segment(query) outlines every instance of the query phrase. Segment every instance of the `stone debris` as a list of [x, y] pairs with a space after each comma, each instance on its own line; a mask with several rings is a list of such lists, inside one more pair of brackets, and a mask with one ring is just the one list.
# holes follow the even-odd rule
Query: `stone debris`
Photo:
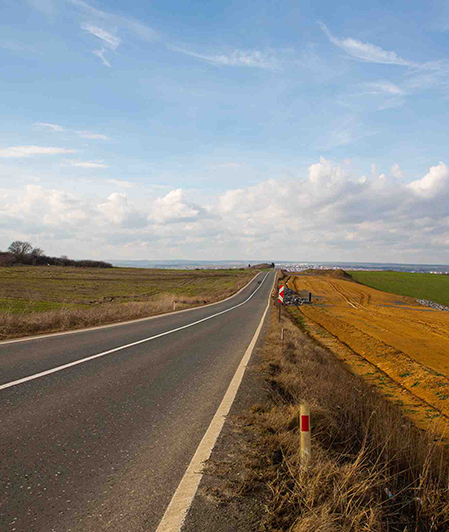
[[449, 312], [449, 307], [424, 299], [417, 299], [416, 301], [422, 305], [429, 307], [430, 307], [436, 310]]
[[310, 304], [309, 296], [305, 297], [297, 292], [285, 286], [284, 293], [284, 305], [289, 306], [287, 305], [292, 305], [299, 306], [303, 304]]

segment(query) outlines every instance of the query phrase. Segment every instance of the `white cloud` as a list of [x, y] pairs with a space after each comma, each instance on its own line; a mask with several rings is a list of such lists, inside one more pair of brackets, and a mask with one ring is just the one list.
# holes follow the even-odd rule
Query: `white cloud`
[[102, 134], [96, 133], [94, 133], [90, 131], [76, 131], [76, 132], [80, 137], [84, 139], [103, 140], [110, 140], [110, 137], [107, 136]]
[[48, 123], [44, 123], [39, 122], [34, 124], [34, 126], [37, 126], [47, 128], [55, 132], [61, 132], [65, 131], [65, 128], [59, 125], [55, 124]]
[[200, 207], [188, 201], [185, 196], [181, 188], [170, 192], [162, 198], [158, 198], [155, 202], [153, 212], [151, 213], [149, 218], [154, 220], [159, 223], [164, 223], [184, 221], [194, 219], [198, 217], [202, 210]]
[[90, 23], [81, 24], [81, 28], [87, 32], [97, 37], [109, 48], [114, 51], [117, 49], [121, 42], [119, 38], [115, 36], [111, 33], [101, 28]]
[[122, 22], [126, 28], [130, 31], [137, 37], [145, 41], [150, 42], [160, 39], [159, 33], [155, 30], [137, 20], [127, 19], [122, 18]]
[[110, 67], [112, 66], [111, 64], [105, 56], [105, 54], [106, 50], [103, 48], [99, 50], [93, 50], [93, 54], [100, 58], [104, 66]]
[[449, 168], [441, 161], [438, 166], [432, 166], [427, 174], [423, 178], [414, 181], [407, 186], [419, 197], [432, 199], [444, 193], [448, 194], [449, 188]]
[[84, 168], [96, 168], [94, 169], [103, 168], [108, 168], [108, 167], [102, 160], [92, 161], [84, 161], [68, 160], [65, 162], [69, 165], [73, 167]]
[[104, 219], [99, 221], [99, 223], [107, 226], [107, 222], [111, 222], [116, 225], [129, 230], [134, 230], [148, 224], [144, 216], [138, 212], [134, 204], [128, 198], [126, 194], [118, 193], [115, 192], [109, 195], [106, 202], [98, 205], [97, 208], [103, 215]]
[[111, 15], [103, 11], [93, 7], [89, 4], [83, 0], [67, 0], [67, 2], [88, 12], [92, 15], [94, 15], [101, 18], [107, 18]]
[[[64, 192], [33, 185], [17, 190], [9, 189], [7, 196], [0, 194], [0, 209], [3, 227], [12, 228], [3, 238], [13, 240], [19, 232], [21, 238], [33, 241], [34, 235], [48, 235], [50, 231], [79, 244], [79, 249], [91, 249], [94, 240], [96, 254], [108, 258], [135, 252], [134, 258], [179, 256], [208, 258], [253, 257], [280, 259], [327, 260], [335, 259], [401, 262], [447, 262], [449, 250], [449, 168], [443, 163], [431, 167], [423, 178], [407, 183], [398, 162], [385, 174], [374, 164], [366, 176], [354, 171], [349, 162], [336, 163], [323, 158], [311, 164], [304, 176], [285, 180], [270, 179], [253, 186], [229, 190], [205, 201], [192, 201], [180, 188], [156, 199], [148, 188], [128, 191], [132, 198], [116, 191], [104, 199], [87, 200]], [[110, 180], [112, 184], [122, 187], [126, 182]], [[44, 249], [46, 236], [39, 239]]]
[[62, 191], [46, 189], [38, 185], [28, 185], [25, 189], [18, 194], [15, 202], [10, 201], [4, 205], [3, 209], [6, 214], [19, 220], [26, 221], [37, 226], [53, 226], [61, 224], [76, 224], [88, 220], [90, 212], [88, 206], [76, 198], [72, 195]]
[[100, 58], [104, 66], [111, 67], [111, 63], [110, 62], [105, 55], [108, 49], [115, 52], [118, 47], [121, 43], [121, 40], [110, 32], [93, 24], [89, 23], [81, 24], [81, 28], [92, 35], [93, 35], [101, 40], [103, 45], [100, 49], [93, 50], [93, 54]]
[[66, 0], [71, 4], [92, 17], [99, 19], [103, 22], [107, 21], [108, 23], [127, 30], [142, 40], [150, 42], [159, 39], [159, 33], [138, 20], [118, 15], [95, 8], [83, 0]]
[[103, 213], [108, 220], [114, 223], [119, 224], [123, 222], [129, 212], [134, 212], [133, 206], [128, 200], [125, 194], [115, 193], [111, 193], [106, 202], [98, 205], [98, 209]]
[[227, 66], [233, 66], [250, 67], [271, 70], [276, 70], [280, 69], [283, 63], [282, 59], [272, 52], [265, 52], [257, 50], [234, 50], [227, 53], [210, 54], [194, 52], [185, 48], [169, 45], [170, 49], [213, 64]]
[[347, 180], [347, 170], [339, 166], [335, 166], [330, 160], [326, 160], [324, 157], [320, 157], [320, 162], [309, 165], [307, 182], [317, 188], [328, 187], [343, 182]]
[[380, 82], [366, 84], [371, 94], [383, 94], [400, 95], [404, 95], [407, 93], [402, 89], [393, 83], [386, 81], [378, 81]]
[[352, 57], [364, 61], [385, 64], [391, 64], [403, 66], [416, 66], [415, 64], [402, 58], [394, 51], [387, 51], [376, 45], [369, 43], [365, 43], [352, 38], [339, 39], [333, 36], [325, 24], [318, 22], [318, 23], [325, 34], [334, 45], [342, 49]]
[[391, 170], [392, 174], [395, 178], [400, 179], [404, 177], [404, 173], [400, 168], [399, 164], [397, 163], [395, 163], [391, 168]]
[[0, 148], [0, 158], [23, 158], [32, 156], [37, 155], [54, 155], [63, 154], [76, 153], [76, 150], [72, 149], [61, 148], [53, 147], [31, 146], [13, 146], [15, 147]]

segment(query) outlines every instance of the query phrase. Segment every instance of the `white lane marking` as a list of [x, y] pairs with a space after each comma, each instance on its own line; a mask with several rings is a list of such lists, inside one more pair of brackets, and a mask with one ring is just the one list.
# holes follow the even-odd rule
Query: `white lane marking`
[[247, 303], [257, 292], [261, 287], [269, 274], [267, 273], [264, 278], [253, 293], [243, 302], [228, 309], [191, 323], [150, 337], [97, 354], [69, 363], [26, 377], [0, 385], [0, 390], [15, 386], [62, 370], [78, 365], [115, 352], [144, 343], [188, 328], [233, 310]]
[[176, 314], [184, 313], [212, 306], [217, 305], [235, 297], [252, 283], [262, 272], [258, 272], [245, 286], [243, 286], [239, 291], [225, 299], [204, 305], [187, 309], [172, 312], [168, 312], [164, 314], [160, 314], [153, 316], [109, 324], [92, 327], [73, 330], [33, 336], [16, 339], [0, 341], [0, 347], [6, 344], [16, 343], [42, 339], [59, 336], [80, 333], [121, 326], [144, 321], [152, 320]]
[[266, 308], [256, 331], [238, 367], [222, 401], [217, 410], [186, 471], [164, 514], [156, 532], [180, 532], [188, 511], [192, 503], [203, 475], [202, 470], [202, 464], [209, 458], [224, 424], [240, 385], [246, 368], [257, 341], [269, 308], [271, 292], [270, 292]]

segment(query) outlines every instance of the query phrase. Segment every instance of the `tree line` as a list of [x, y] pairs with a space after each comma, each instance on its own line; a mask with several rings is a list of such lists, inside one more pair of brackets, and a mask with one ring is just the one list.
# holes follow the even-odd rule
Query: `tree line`
[[6, 251], [0, 251], [0, 266], [30, 265], [35, 266], [67, 266], [80, 267], [103, 268], [113, 268], [112, 264], [104, 261], [88, 260], [77, 260], [71, 259], [64, 255], [60, 257], [54, 257], [46, 255], [44, 251], [38, 247], [34, 247], [29, 242], [17, 241], [13, 241]]

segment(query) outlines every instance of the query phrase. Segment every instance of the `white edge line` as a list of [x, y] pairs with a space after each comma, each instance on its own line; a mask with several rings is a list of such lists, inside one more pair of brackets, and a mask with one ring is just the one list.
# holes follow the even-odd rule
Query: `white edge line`
[[[269, 293], [267, 306], [254, 335], [236, 371], [223, 399], [216, 412], [193, 457], [164, 514], [156, 532], [180, 532], [194, 498], [203, 475], [202, 470], [203, 463], [209, 458], [222, 429], [240, 386], [245, 370], [258, 339], [269, 308], [273, 287]], [[275, 274], [273, 285], [274, 286], [277, 277]]]
[[8, 344], [35, 340], [71, 334], [86, 332], [131, 324], [160, 318], [176, 314], [184, 313], [208, 307], [222, 303], [235, 297], [252, 283], [263, 272], [259, 272], [244, 286], [238, 291], [225, 299], [199, 306], [177, 311], [168, 312], [147, 317], [115, 323], [67, 331], [58, 332], [15, 339], [0, 341], [0, 346]]
[[87, 357], [35, 374], [13, 381], [0, 385], [0, 390], [1, 390], [22, 384], [29, 381], [46, 376], [95, 359], [131, 347], [183, 330], [233, 310], [247, 303], [258, 291], [261, 288], [269, 273], [267, 273], [263, 280], [257, 287], [255, 291], [244, 301], [232, 307], [183, 326], [169, 330], [151, 337], [145, 338], [135, 342], [114, 348], [110, 350]]

